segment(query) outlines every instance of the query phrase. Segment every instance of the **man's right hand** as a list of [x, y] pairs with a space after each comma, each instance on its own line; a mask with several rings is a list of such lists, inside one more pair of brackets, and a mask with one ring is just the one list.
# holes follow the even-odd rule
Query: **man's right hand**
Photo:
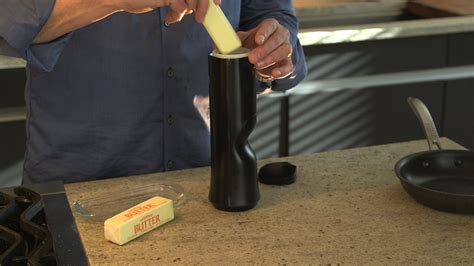
[[170, 7], [169, 11], [165, 16], [165, 22], [168, 24], [179, 22], [186, 15], [194, 12], [196, 21], [202, 24], [209, 6], [209, 1], [213, 1], [219, 5], [222, 0], [102, 0], [56, 0], [53, 10], [46, 23], [35, 37], [32, 43], [43, 43], [51, 41], [63, 35], [103, 19], [117, 12], [124, 11], [134, 13], [145, 13], [161, 7]]
[[[118, 10], [124, 11], [132, 13], [143, 13], [148, 12], [160, 7], [169, 6], [170, 10], [165, 17], [165, 23], [170, 24], [175, 23], [181, 21], [184, 16], [190, 14], [194, 12], [196, 21], [199, 23], [203, 22], [209, 6], [209, 0], [115, 0], [115, 5]], [[220, 5], [221, 0], [213, 0], [216, 4]]]

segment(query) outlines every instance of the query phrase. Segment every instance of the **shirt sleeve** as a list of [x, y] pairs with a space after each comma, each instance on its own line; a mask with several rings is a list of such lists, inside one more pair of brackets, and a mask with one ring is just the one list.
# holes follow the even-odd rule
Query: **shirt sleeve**
[[47, 43], [37, 44], [32, 44], [33, 40], [49, 18], [55, 4], [55, 0], [0, 0], [0, 54], [17, 57], [25, 59], [30, 67], [34, 67], [48, 72], [52, 70], [68, 40], [71, 36], [69, 34]]
[[274, 81], [271, 88], [276, 91], [282, 91], [287, 90], [297, 85], [307, 75], [307, 68], [304, 56], [304, 53], [297, 36], [298, 32], [298, 23], [291, 0], [280, 0], [276, 1], [262, 0], [242, 0], [241, 9], [241, 14], [239, 30], [247, 31], [259, 25], [261, 21], [269, 18], [273, 18], [279, 21], [279, 23], [287, 28], [290, 33], [290, 40], [293, 46], [292, 60], [294, 67], [294, 73], [287, 78]]

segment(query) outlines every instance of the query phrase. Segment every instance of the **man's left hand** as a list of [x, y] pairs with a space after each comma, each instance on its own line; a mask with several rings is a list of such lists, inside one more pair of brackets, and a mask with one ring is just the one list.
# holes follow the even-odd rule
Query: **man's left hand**
[[290, 32], [275, 19], [266, 19], [260, 23], [260, 25], [250, 31], [242, 32], [237, 32], [242, 42], [243, 47], [250, 49], [249, 55], [248, 56], [249, 60], [255, 67], [260, 72], [275, 79], [280, 79], [289, 76], [293, 71], [293, 66], [291, 58], [292, 50], [292, 45], [290, 41]]

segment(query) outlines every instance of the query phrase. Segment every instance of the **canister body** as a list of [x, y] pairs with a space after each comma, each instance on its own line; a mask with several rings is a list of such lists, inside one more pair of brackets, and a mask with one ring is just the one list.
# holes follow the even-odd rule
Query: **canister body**
[[227, 211], [243, 211], [255, 207], [260, 197], [258, 186], [256, 160], [255, 154], [248, 141], [248, 137], [255, 127], [256, 119], [256, 96], [255, 92], [256, 82], [253, 67], [249, 62], [246, 56], [238, 58], [228, 58], [216, 57], [212, 53], [209, 58], [210, 94], [211, 140], [211, 181], [209, 199], [217, 209]]

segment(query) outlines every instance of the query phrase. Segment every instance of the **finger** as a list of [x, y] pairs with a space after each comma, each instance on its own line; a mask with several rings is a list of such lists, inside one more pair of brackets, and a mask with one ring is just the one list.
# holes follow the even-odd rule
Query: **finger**
[[165, 23], [169, 25], [173, 24], [174, 23], [180, 22], [185, 15], [186, 15], [186, 10], [182, 12], [176, 12], [172, 11], [168, 12], [165, 16]]
[[151, 8], [143, 8], [141, 9], [136, 9], [126, 10], [126, 12], [134, 14], [140, 14], [149, 12], [155, 10]]
[[183, 13], [184, 11], [188, 9], [188, 6], [185, 0], [173, 0], [175, 1], [171, 1], [169, 6], [172, 11], [179, 13]]
[[[268, 54], [263, 58], [255, 63], [254, 64], [256, 68], [264, 68], [270, 65], [281, 61], [284, 60], [290, 56], [292, 52], [292, 48], [291, 44], [287, 43], [283, 43], [282, 45]], [[253, 61], [249, 59], [250, 63], [251, 62]], [[258, 49], [259, 47], [255, 48]]]
[[202, 23], [204, 20], [206, 14], [209, 7], [209, 0], [199, 0], [197, 4], [197, 10], [196, 8], [195, 18], [198, 23]]
[[281, 79], [285, 78], [289, 76], [293, 73], [294, 69], [294, 67], [291, 58], [284, 59], [286, 60], [281, 61], [273, 67], [272, 74], [272, 76], [276, 79]]
[[282, 55], [285, 56], [274, 61], [268, 61], [273, 59], [268, 58], [268, 55], [274, 51], [282, 46], [289, 48], [288, 53], [291, 53], [291, 45], [289, 45], [289, 31], [285, 28], [279, 26], [279, 29], [271, 35], [269, 39], [262, 45], [256, 48], [249, 54], [249, 58], [250, 62], [254, 63], [258, 67], [263, 67], [273, 62], [277, 62], [288, 55]]
[[222, 1], [220, 0], [214, 0], [214, 3], [217, 5], [221, 5]]
[[169, 6], [171, 10], [165, 15], [165, 23], [168, 24], [172, 24], [181, 21], [184, 16], [188, 10], [187, 5], [184, 0], [173, 0], [172, 2], [171, 0]]
[[274, 19], [267, 19], [262, 22], [259, 26], [257, 32], [255, 36], [255, 41], [258, 45], [262, 45], [278, 28], [280, 25], [278, 21]]
[[254, 31], [238, 31], [237, 34], [242, 43], [242, 47], [249, 49], [253, 49], [257, 46], [254, 41], [252, 37], [251, 39], [252, 33]]
[[186, 4], [187, 4], [187, 8], [191, 10], [195, 10], [197, 7], [197, 0], [185, 0]]

